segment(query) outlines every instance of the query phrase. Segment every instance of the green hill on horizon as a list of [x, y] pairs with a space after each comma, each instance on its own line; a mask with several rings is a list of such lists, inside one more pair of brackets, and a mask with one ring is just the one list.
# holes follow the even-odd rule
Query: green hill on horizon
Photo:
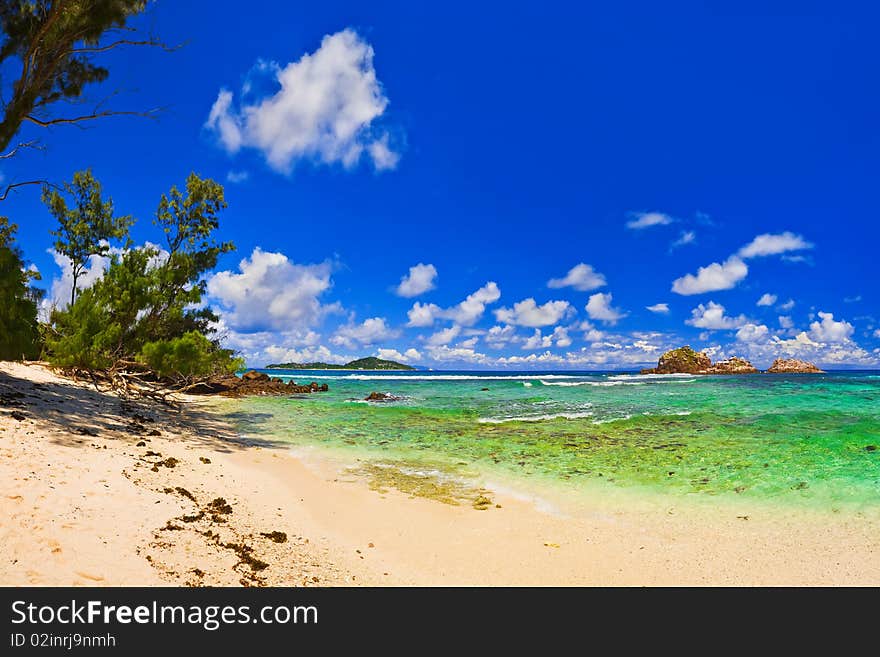
[[265, 369], [321, 370], [327, 369], [334, 370], [416, 370], [414, 367], [388, 360], [385, 360], [374, 357], [367, 357], [351, 361], [343, 365], [318, 362], [308, 363], [292, 363], [270, 364], [265, 366]]

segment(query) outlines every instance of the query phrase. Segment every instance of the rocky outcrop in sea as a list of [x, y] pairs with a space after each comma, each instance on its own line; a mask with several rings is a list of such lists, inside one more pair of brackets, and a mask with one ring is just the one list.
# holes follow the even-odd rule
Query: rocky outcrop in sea
[[[749, 360], [739, 357], [733, 357], [713, 363], [708, 355], [702, 352], [697, 352], [689, 346], [684, 346], [664, 353], [660, 358], [656, 368], [643, 369], [640, 374], [753, 374], [761, 372]], [[777, 358], [766, 373], [824, 373], [812, 363], [796, 359]]]
[[812, 363], [797, 359], [791, 358], [792, 359], [776, 358], [767, 371], [769, 373], [823, 373], [825, 372]]
[[234, 397], [253, 395], [272, 395], [309, 394], [315, 392], [326, 392], [330, 387], [326, 384], [320, 384], [313, 382], [307, 385], [296, 384], [292, 379], [286, 383], [280, 379], [272, 377], [264, 373], [251, 370], [244, 373], [241, 377], [231, 374], [211, 378], [188, 391], [193, 394], [217, 394], [225, 396]]

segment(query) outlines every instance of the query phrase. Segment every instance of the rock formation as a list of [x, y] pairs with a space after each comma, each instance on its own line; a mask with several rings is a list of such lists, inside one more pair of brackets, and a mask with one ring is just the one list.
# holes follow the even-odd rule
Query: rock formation
[[689, 345], [666, 352], [660, 357], [657, 368], [643, 369], [640, 374], [663, 374], [684, 373], [697, 374], [704, 373], [712, 365], [710, 357], [704, 353], [694, 351]]
[[789, 359], [781, 358], [777, 358], [766, 372], [771, 373], [822, 373], [824, 372], [812, 363], [793, 358]]
[[243, 374], [241, 378], [232, 374], [215, 377], [197, 385], [187, 392], [194, 394], [218, 394], [231, 397], [237, 397], [251, 395], [278, 395], [303, 394], [328, 391], [329, 387], [326, 383], [320, 385], [315, 382], [305, 385], [298, 385], [292, 380], [286, 383], [280, 379], [274, 378], [264, 373], [251, 370]]
[[398, 401], [400, 398], [390, 394], [381, 392], [377, 392], [373, 391], [363, 400], [373, 402], [387, 402]]
[[[752, 374], [760, 372], [747, 359], [735, 357], [713, 363], [707, 354], [694, 351], [689, 345], [666, 352], [660, 357], [657, 368], [643, 369], [640, 374]], [[771, 373], [823, 373], [814, 364], [796, 359], [789, 359], [777, 358], [766, 372]]]
[[716, 362], [708, 368], [702, 373], [711, 374], [752, 374], [760, 372], [748, 360], [738, 357], [732, 357], [728, 359]]

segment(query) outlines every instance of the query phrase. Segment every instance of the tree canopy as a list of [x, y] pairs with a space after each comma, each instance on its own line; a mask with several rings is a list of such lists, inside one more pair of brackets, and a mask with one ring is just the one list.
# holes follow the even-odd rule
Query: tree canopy
[[110, 240], [124, 240], [134, 219], [129, 216], [114, 216], [112, 199], [103, 200], [101, 185], [93, 176], [90, 170], [75, 173], [72, 181], [64, 184], [63, 188], [71, 202], [69, 206], [64, 194], [47, 185], [43, 189], [42, 199], [60, 226], [50, 233], [56, 238], [53, 245], [56, 252], [67, 257], [71, 263], [72, 273], [71, 305], [75, 302], [79, 279], [93, 255], [106, 256], [111, 250]]
[[216, 265], [219, 255], [235, 248], [231, 243], [217, 243], [212, 234], [219, 227], [218, 213], [226, 207], [222, 186], [210, 179], [204, 179], [193, 173], [187, 178], [185, 193], [174, 187], [160, 199], [154, 223], [164, 234], [164, 247], [149, 245], [126, 249], [110, 255], [111, 262], [104, 276], [95, 284], [82, 292], [68, 308], [52, 314], [53, 333], [47, 340], [49, 359], [57, 365], [88, 370], [116, 370], [141, 365], [164, 377], [182, 381], [211, 374], [231, 372], [242, 366], [231, 350], [221, 349], [213, 324], [219, 319], [201, 302], [205, 289], [204, 275]]
[[34, 359], [38, 357], [40, 352], [40, 334], [37, 318], [37, 304], [39, 297], [37, 291], [30, 287], [30, 281], [35, 275], [27, 270], [19, 249], [15, 244], [14, 237], [17, 227], [5, 217], [0, 217], [0, 360]]
[[[103, 82], [109, 77], [109, 70], [97, 62], [101, 54], [121, 46], [138, 45], [163, 46], [156, 38], [135, 39], [135, 31], [129, 24], [131, 18], [146, 10], [146, 0], [0, 0], [0, 28], [4, 34], [0, 48], [0, 70], [19, 71], [12, 82], [3, 85], [0, 124], [0, 153], [7, 151], [0, 158], [12, 157], [24, 148], [37, 146], [37, 140], [20, 142], [10, 148], [24, 123], [45, 127], [77, 123], [120, 114], [150, 115], [152, 112], [112, 110], [99, 101], [88, 111], [77, 107], [88, 86]], [[38, 180], [11, 182], [0, 196], [1, 201], [14, 187], [42, 182]]]

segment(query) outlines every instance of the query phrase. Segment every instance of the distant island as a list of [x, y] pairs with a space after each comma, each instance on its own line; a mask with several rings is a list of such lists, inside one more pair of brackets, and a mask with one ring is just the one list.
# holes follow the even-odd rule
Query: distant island
[[414, 367], [392, 361], [380, 359], [375, 357], [367, 357], [351, 361], [343, 365], [319, 362], [307, 363], [292, 363], [270, 364], [265, 366], [265, 369], [317, 370], [404, 370], [408, 371], [417, 369]]

